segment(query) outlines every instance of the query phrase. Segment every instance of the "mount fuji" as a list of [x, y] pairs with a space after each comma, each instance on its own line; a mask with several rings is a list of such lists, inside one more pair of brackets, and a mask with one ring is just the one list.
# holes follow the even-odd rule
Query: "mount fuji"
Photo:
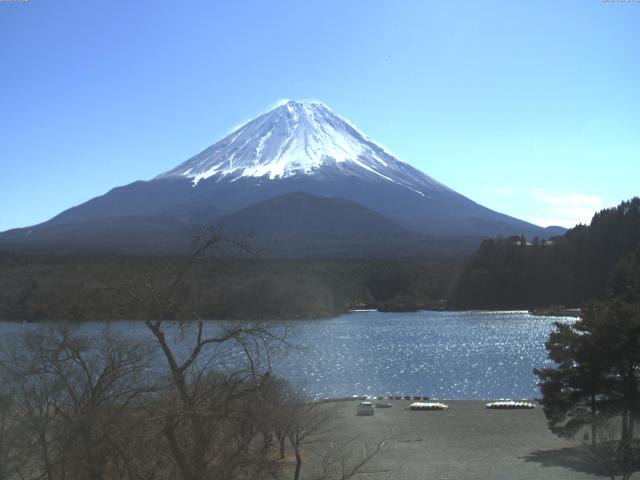
[[371, 245], [393, 239], [397, 247], [403, 241], [435, 243], [462, 241], [473, 243], [481, 238], [500, 235], [548, 236], [563, 233], [560, 227], [543, 228], [483, 207], [397, 158], [322, 103], [289, 101], [247, 123], [197, 155], [148, 181], [139, 181], [117, 188], [70, 209], [39, 225], [0, 233], [0, 246], [8, 248], [57, 250], [176, 251], [188, 247], [193, 224], [208, 224], [260, 238], [287, 240], [313, 237], [315, 246], [325, 238], [341, 238]]

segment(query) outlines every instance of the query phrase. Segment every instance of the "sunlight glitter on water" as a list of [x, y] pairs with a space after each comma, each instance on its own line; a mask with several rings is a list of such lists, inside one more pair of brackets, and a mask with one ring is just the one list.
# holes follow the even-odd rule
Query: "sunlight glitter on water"
[[359, 312], [325, 321], [290, 322], [294, 341], [309, 347], [301, 352], [294, 351], [276, 361], [275, 369], [316, 397], [350, 396], [355, 394], [374, 395], [429, 395], [434, 398], [463, 399], [532, 398], [539, 395], [532, 369], [552, 363], [546, 358], [544, 343], [558, 318], [532, 316], [525, 312], [474, 312], [436, 312], [396, 313]]
[[[571, 322], [576, 319], [533, 316], [523, 311], [493, 312], [489, 311], [390, 313], [368, 312], [355, 312], [331, 319], [279, 322], [290, 330], [292, 344], [304, 347], [273, 358], [273, 371], [299, 386], [309, 395], [316, 398], [358, 395], [418, 395], [441, 399], [530, 399], [540, 396], [532, 370], [552, 363], [546, 356], [544, 344], [555, 321]], [[105, 328], [141, 338], [148, 338], [149, 334], [142, 322], [84, 322], [80, 328], [87, 333], [98, 334]], [[0, 332], [4, 335], [26, 329], [45, 328], [43, 324], [1, 323]], [[209, 321], [206, 328], [218, 329], [222, 322]]]

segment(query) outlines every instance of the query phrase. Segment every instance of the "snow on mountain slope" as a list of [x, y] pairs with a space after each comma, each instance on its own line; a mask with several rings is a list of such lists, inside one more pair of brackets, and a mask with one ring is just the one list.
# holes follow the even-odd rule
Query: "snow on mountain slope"
[[159, 179], [188, 177], [196, 187], [201, 180], [213, 177], [232, 181], [245, 177], [259, 177], [272, 180], [304, 175], [326, 175], [332, 172], [399, 184], [425, 197], [430, 189], [449, 190], [445, 186], [396, 158], [322, 103], [289, 101], [239, 128], [223, 139], [187, 161], [155, 178]]

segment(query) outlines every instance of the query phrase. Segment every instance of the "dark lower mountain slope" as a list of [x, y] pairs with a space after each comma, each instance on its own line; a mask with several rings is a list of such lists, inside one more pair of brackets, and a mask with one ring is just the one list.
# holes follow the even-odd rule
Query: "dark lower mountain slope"
[[133, 253], [155, 253], [186, 252], [190, 249], [194, 227], [175, 219], [154, 217], [113, 216], [99, 219], [55, 224], [8, 231], [0, 236], [0, 248], [11, 251], [22, 252], [65, 253], [89, 253], [110, 252]]
[[257, 252], [263, 256], [282, 258], [341, 258], [345, 259], [364, 258], [418, 258], [455, 257], [466, 254], [475, 245], [468, 241], [450, 239], [445, 242], [438, 238], [416, 233], [402, 227], [383, 216], [354, 202], [340, 198], [320, 197], [299, 192], [294, 192], [257, 203], [222, 218], [214, 223], [215, 227], [231, 235], [243, 239], [250, 239]]
[[360, 239], [372, 241], [382, 241], [393, 238], [417, 238], [418, 235], [396, 224], [385, 217], [354, 202], [338, 198], [320, 197], [299, 192], [295, 192], [260, 202], [240, 210], [215, 222], [215, 225], [225, 231], [260, 239], [269, 238], [313, 238]]
[[[467, 254], [477, 245], [470, 239], [444, 239], [414, 232], [355, 202], [339, 198], [317, 196], [299, 192], [293, 192], [256, 203], [221, 217], [218, 211], [211, 209], [205, 213], [210, 220], [205, 226], [224, 233], [228, 237], [249, 240], [256, 252], [267, 257], [292, 258], [419, 258], [454, 257]], [[62, 221], [55, 219], [45, 225], [6, 232], [0, 240], [0, 248], [14, 251], [67, 253], [82, 252], [167, 253], [188, 251], [199, 225], [194, 226], [193, 218], [187, 216], [112, 216], [97, 220]]]
[[[443, 191], [424, 197], [410, 190], [392, 183], [380, 182], [376, 184], [356, 178], [334, 178], [329, 181], [313, 176], [290, 177], [278, 181], [242, 179], [232, 182], [218, 182], [212, 178], [200, 182], [196, 188], [186, 179], [168, 179], [134, 183], [113, 189], [108, 193], [64, 212], [45, 223], [36, 226], [8, 231], [0, 235], [0, 243], [8, 247], [22, 245], [26, 248], [50, 248], [54, 240], [82, 249], [106, 248], [119, 249], [131, 247], [135, 250], [146, 242], [151, 249], [157, 248], [160, 234], [168, 236], [161, 243], [166, 246], [174, 245], [181, 249], [189, 239], [173, 239], [190, 231], [190, 226], [198, 224], [212, 224], [224, 217], [255, 204], [295, 192], [303, 192], [317, 196], [349, 200], [383, 216], [407, 230], [445, 239], [463, 239], [471, 244], [489, 236], [524, 234], [530, 237], [547, 237], [551, 234], [545, 229], [488, 209], [452, 191]], [[147, 231], [142, 228], [147, 223], [155, 226]], [[110, 232], [106, 238], [104, 229], [108, 224]], [[108, 238], [121, 239], [110, 244]], [[131, 238], [131, 245], [127, 244], [126, 238]], [[327, 235], [331, 236], [329, 223]]]

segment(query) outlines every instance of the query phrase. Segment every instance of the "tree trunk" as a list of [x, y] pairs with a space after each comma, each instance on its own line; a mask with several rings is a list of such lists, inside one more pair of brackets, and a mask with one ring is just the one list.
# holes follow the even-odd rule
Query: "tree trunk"
[[263, 438], [263, 449], [267, 451], [272, 444], [273, 442], [272, 436], [270, 432], [262, 431], [261, 434]]
[[294, 475], [294, 480], [299, 480], [299, 477], [301, 469], [301, 465], [302, 461], [300, 453], [296, 450], [295, 454], [296, 460], [296, 465]]
[[631, 445], [629, 431], [629, 415], [627, 411], [623, 411], [621, 416], [622, 426], [621, 434], [622, 448], [626, 450]]
[[286, 435], [280, 431], [276, 431], [276, 433], [275, 434], [279, 444], [279, 449], [280, 457], [281, 459], [285, 457], [285, 453]]
[[597, 447], [597, 436], [596, 413], [596, 398], [595, 394], [592, 394], [591, 401], [591, 413], [592, 417], [591, 428], [591, 446], [594, 451]]
[[46, 472], [46, 476], [47, 480], [54, 480], [54, 476], [53, 467], [49, 457], [48, 450], [48, 446], [43, 436], [39, 436], [39, 441], [42, 451], [42, 455], [45, 468]]

